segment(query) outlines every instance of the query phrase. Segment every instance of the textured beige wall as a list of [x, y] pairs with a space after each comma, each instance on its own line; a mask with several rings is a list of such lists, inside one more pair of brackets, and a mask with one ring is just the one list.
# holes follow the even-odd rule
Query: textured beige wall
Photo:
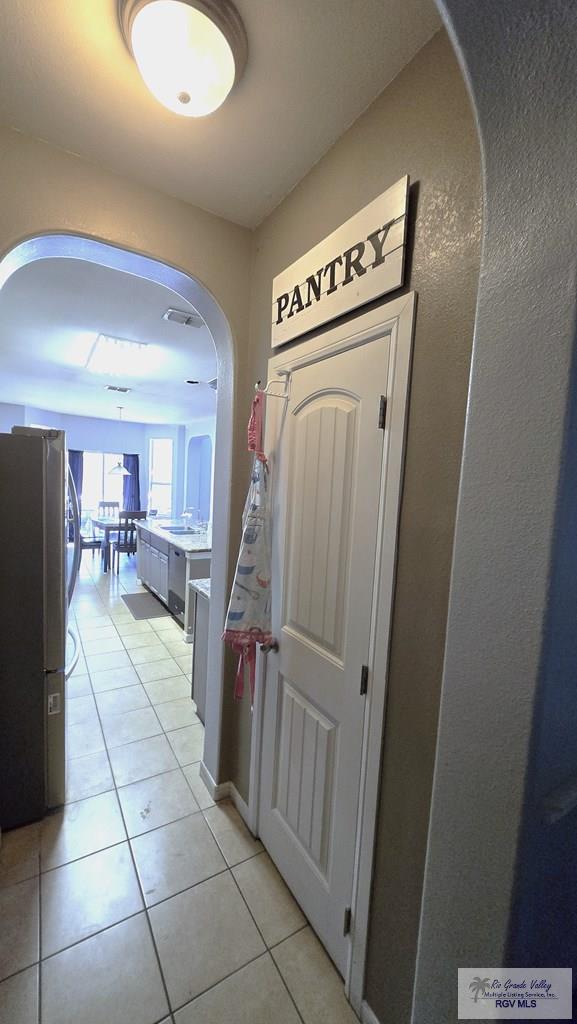
[[206, 286], [219, 302], [229, 320], [239, 351], [246, 347], [249, 280], [252, 233], [204, 211], [106, 171], [74, 155], [10, 129], [0, 129], [0, 255], [4, 255], [16, 243], [34, 234], [55, 231], [81, 233], [156, 257], [189, 272]]
[[[475, 128], [462, 77], [445, 31], [435, 36], [256, 232], [251, 309], [250, 379], [265, 375], [270, 341], [269, 313], [272, 277], [405, 173], [411, 175], [411, 234], [407, 285], [418, 292], [418, 299], [404, 488], [402, 501], [380, 807], [367, 980], [367, 999], [382, 1022], [408, 1022], [424, 861], [444, 645], [451, 554], [480, 255], [480, 156]], [[245, 708], [241, 716], [229, 716], [228, 743], [235, 750], [236, 780], [246, 794], [250, 722]]]

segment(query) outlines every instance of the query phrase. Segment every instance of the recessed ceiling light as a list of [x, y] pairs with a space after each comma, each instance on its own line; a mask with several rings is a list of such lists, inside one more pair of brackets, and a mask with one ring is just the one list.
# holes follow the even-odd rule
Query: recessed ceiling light
[[122, 375], [127, 376], [138, 371], [137, 363], [147, 346], [146, 344], [99, 334], [95, 342], [85, 367], [92, 373], [116, 376]]
[[204, 321], [200, 314], [194, 312], [190, 312], [169, 308], [165, 312], [162, 316], [163, 320], [177, 323], [184, 326], [199, 328], [204, 325]]
[[132, 389], [128, 387], [122, 386], [106, 385], [104, 389], [111, 392], [115, 392], [125, 394], [130, 393]]
[[241, 18], [230, 0], [118, 0], [119, 17], [126, 43], [136, 62], [143, 80], [156, 99], [172, 112], [189, 117], [200, 117], [211, 113], [222, 104], [241, 75], [247, 59], [247, 40]]
[[192, 380], [187, 380], [184, 382], [190, 385], [196, 385], [200, 384], [200, 381], [190, 379]]

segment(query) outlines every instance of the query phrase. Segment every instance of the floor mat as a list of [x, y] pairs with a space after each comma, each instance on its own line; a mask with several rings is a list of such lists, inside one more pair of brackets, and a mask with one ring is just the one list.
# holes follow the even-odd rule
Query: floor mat
[[122, 599], [136, 620], [165, 617], [171, 614], [158, 599], [151, 594], [141, 594], [130, 594], [122, 595]]

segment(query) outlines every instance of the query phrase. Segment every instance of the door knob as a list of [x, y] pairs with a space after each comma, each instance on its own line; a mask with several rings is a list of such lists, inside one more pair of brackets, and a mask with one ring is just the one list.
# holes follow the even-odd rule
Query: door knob
[[262, 653], [277, 652], [279, 648], [278, 641], [273, 638], [269, 643], [265, 643], [260, 645], [260, 649]]

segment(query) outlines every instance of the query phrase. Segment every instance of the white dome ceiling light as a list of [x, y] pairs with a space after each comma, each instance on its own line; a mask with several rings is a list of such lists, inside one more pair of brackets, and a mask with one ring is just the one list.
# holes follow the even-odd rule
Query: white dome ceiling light
[[145, 84], [158, 101], [174, 113], [190, 117], [203, 117], [215, 111], [224, 101], [242, 74], [247, 58], [247, 38], [241, 18], [230, 0], [118, 0], [119, 19], [127, 46], [135, 60]]

